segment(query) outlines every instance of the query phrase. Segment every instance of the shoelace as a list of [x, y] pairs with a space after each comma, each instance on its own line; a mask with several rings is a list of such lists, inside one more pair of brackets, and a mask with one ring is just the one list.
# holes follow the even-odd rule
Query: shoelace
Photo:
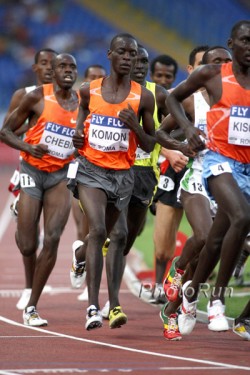
[[222, 307], [220, 306], [213, 306], [210, 311], [210, 312], [209, 316], [212, 317], [223, 317], [225, 315], [223, 309], [222, 311]]
[[30, 312], [26, 314], [29, 314], [29, 319], [35, 319], [39, 318], [39, 316], [36, 310], [33, 310]]
[[98, 311], [95, 309], [90, 309], [88, 312], [88, 316], [90, 317], [94, 316], [98, 314]]
[[178, 328], [177, 327], [176, 321], [176, 317], [170, 316], [168, 319], [168, 332], [176, 332]]
[[74, 271], [77, 277], [78, 276], [82, 276], [83, 273], [85, 269], [85, 262], [80, 262], [82, 263], [76, 263], [74, 266]]
[[116, 315], [122, 311], [118, 308], [114, 308], [113, 310], [113, 314]]
[[182, 280], [182, 275], [177, 272], [176, 271], [174, 278], [172, 279], [171, 288], [175, 289], [179, 289], [181, 287], [182, 283], [181, 278]]

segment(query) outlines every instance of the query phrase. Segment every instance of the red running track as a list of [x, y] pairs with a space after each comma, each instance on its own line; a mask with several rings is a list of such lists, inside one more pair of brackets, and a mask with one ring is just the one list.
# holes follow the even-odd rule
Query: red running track
[[[48, 282], [52, 287], [51, 292], [41, 295], [38, 308], [40, 315], [49, 321], [48, 327], [40, 328], [25, 327], [22, 323], [22, 312], [18, 311], [15, 306], [24, 284], [24, 275], [21, 257], [14, 241], [15, 222], [9, 215], [9, 205], [12, 199], [6, 188], [13, 169], [5, 169], [1, 167], [0, 192], [0, 260], [1, 264], [0, 285], [0, 374], [8, 375], [13, 374], [98, 374], [102, 373], [113, 374], [186, 374], [242, 374], [250, 370], [250, 342], [246, 342], [231, 332], [221, 333], [210, 332], [205, 324], [198, 323], [192, 335], [184, 337], [180, 342], [169, 342], [164, 339], [162, 333], [162, 324], [159, 318], [159, 309], [144, 302], [130, 292], [124, 279], [121, 291], [121, 304], [129, 319], [127, 325], [119, 329], [110, 330], [106, 321], [101, 329], [88, 332], [84, 327], [87, 302], [78, 302], [77, 297], [81, 291], [70, 289], [69, 272], [71, 261], [71, 244], [75, 239], [75, 229], [71, 216], [61, 240], [57, 263]], [[106, 279], [104, 274], [100, 295], [101, 303], [105, 303], [107, 299]], [[131, 255], [128, 261], [134, 260]]]

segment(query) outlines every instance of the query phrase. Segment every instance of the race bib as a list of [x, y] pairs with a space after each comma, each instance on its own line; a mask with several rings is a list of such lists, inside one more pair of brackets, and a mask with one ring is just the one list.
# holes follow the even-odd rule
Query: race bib
[[231, 144], [239, 145], [244, 146], [250, 146], [250, 107], [244, 106], [232, 106], [231, 108], [229, 120], [228, 139], [228, 143]]
[[161, 189], [167, 191], [172, 191], [174, 189], [175, 185], [174, 181], [170, 178], [167, 176], [160, 175], [160, 178], [158, 186]]
[[73, 142], [71, 141], [76, 129], [65, 126], [59, 125], [55, 123], [47, 122], [42, 136], [40, 142], [48, 146], [49, 153], [50, 155], [59, 159], [66, 159], [73, 154], [74, 150]]
[[79, 162], [77, 161], [73, 161], [75, 162], [70, 163], [68, 168], [67, 177], [68, 178], [72, 178], [73, 180], [76, 176], [79, 164]]
[[20, 174], [19, 170], [15, 170], [10, 180], [10, 182], [13, 186], [17, 186], [19, 184], [20, 180]]
[[89, 130], [89, 143], [92, 148], [104, 152], [114, 152], [118, 151], [127, 152], [129, 147], [129, 137], [130, 131], [125, 125], [125, 124], [116, 117], [93, 114], [91, 118]]
[[32, 177], [31, 177], [27, 174], [25, 173], [21, 173], [20, 176], [20, 184], [22, 188], [27, 188], [34, 187], [36, 186], [35, 182]]
[[136, 152], [136, 160], [139, 160], [150, 159], [150, 153], [148, 153], [143, 150], [139, 147], [137, 147]]
[[228, 162], [222, 162], [224, 163], [217, 164], [210, 167], [210, 169], [213, 175], [216, 176], [217, 176], [224, 173], [232, 173], [231, 167], [230, 166]]

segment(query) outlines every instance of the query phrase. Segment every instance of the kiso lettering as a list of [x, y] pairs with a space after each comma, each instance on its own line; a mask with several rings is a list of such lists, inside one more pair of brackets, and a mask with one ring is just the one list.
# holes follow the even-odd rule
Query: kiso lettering
[[229, 135], [228, 139], [230, 144], [235, 144], [239, 145], [248, 146], [250, 143], [250, 107], [244, 106], [232, 106], [231, 108], [229, 122]]

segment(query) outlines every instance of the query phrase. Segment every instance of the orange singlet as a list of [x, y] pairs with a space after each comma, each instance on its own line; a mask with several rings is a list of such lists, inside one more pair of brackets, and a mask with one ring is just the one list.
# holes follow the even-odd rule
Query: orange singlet
[[242, 163], [250, 163], [250, 90], [244, 89], [237, 81], [233, 73], [232, 67], [232, 63], [226, 63], [221, 65], [222, 87], [222, 96], [218, 103], [217, 103], [211, 107], [210, 111], [207, 112], [207, 120], [208, 140], [207, 147], [212, 150]]
[[118, 117], [121, 110], [128, 107], [128, 102], [137, 115], [140, 103], [141, 93], [141, 86], [137, 83], [131, 80], [131, 87], [130, 92], [126, 99], [122, 102], [117, 104], [112, 104], [105, 101], [102, 96], [101, 91], [103, 78], [90, 82], [90, 97], [89, 108], [90, 112], [84, 124], [84, 130], [85, 140], [83, 148], [78, 150], [81, 155], [85, 157], [89, 161], [94, 164], [107, 169], [121, 170], [128, 169], [134, 164], [137, 145], [138, 144], [135, 133], [128, 128], [124, 123], [120, 121]]
[[29, 153], [22, 151], [21, 156], [26, 162], [40, 170], [48, 172], [53, 172], [62, 168], [72, 160], [73, 158], [74, 147], [72, 141], [72, 137], [75, 131], [76, 121], [78, 112], [78, 108], [73, 111], [68, 111], [61, 107], [57, 101], [55, 95], [54, 96], [53, 84], [43, 85], [44, 101], [44, 109], [36, 124], [28, 130], [24, 141], [32, 145], [39, 144], [43, 144], [48, 146], [49, 152], [40, 159], [34, 157]]

